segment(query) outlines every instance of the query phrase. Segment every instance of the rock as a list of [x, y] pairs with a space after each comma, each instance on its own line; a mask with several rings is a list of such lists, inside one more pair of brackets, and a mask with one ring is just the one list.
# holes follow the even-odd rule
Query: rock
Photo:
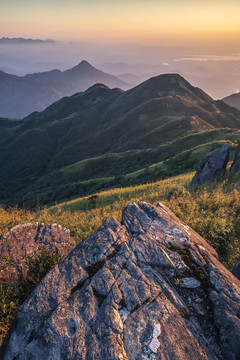
[[201, 286], [201, 284], [198, 280], [193, 277], [185, 277], [187, 278], [182, 278], [182, 280], [181, 287], [193, 289]]
[[240, 280], [240, 256], [237, 261], [233, 267], [232, 270], [233, 275], [236, 277]]
[[240, 143], [239, 141], [238, 147], [237, 147], [235, 155], [232, 166], [231, 167], [230, 171], [234, 173], [238, 172], [240, 169]]
[[0, 283], [13, 281], [22, 277], [27, 280], [27, 272], [28, 268], [26, 264], [26, 257], [33, 257], [33, 255], [38, 255], [42, 250], [45, 247], [51, 250], [55, 249], [64, 255], [67, 255], [73, 248], [76, 245], [75, 240], [70, 237], [70, 231], [62, 226], [55, 224], [50, 225], [38, 224], [39, 223], [33, 224], [28, 223], [26, 224], [18, 225], [14, 227], [8, 232], [4, 234], [0, 238]]
[[[20, 308], [0, 350], [0, 359], [5, 360], [20, 360], [35, 359], [54, 360], [62, 359], [103, 360], [184, 359], [238, 360], [240, 352], [240, 281], [235, 277], [218, 261], [216, 252], [207, 242], [194, 231], [183, 223], [164, 205], [154, 206], [143, 202], [129, 204], [123, 212], [122, 224], [112, 218], [108, 218], [98, 230], [73, 249], [68, 256], [47, 274]], [[178, 279], [191, 278], [191, 282], [198, 282], [199, 287], [182, 288]]]
[[212, 182], [216, 180], [224, 175], [226, 171], [226, 167], [229, 159], [229, 152], [230, 146], [228, 145], [223, 145], [222, 147], [213, 151], [208, 155], [204, 158], [203, 158], [199, 164], [197, 171], [192, 180], [191, 185], [199, 185], [208, 182]]

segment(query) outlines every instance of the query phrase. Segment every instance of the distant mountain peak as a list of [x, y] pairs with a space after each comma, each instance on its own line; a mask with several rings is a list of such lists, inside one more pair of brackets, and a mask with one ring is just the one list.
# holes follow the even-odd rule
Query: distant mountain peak
[[88, 70], [95, 69], [93, 70], [97, 69], [88, 62], [89, 61], [84, 60], [83, 59], [80, 63], [71, 69], [71, 70], [75, 69], [73, 70]]
[[84, 60], [82, 60], [79, 64], [79, 66], [91, 66], [92, 68], [92, 66], [88, 61]]
[[[12, 117], [21, 118], [35, 111], [41, 111], [56, 101], [65, 96], [70, 96], [85, 90], [96, 84], [106, 84], [97, 86], [101, 92], [105, 85], [105, 90], [111, 88], [121, 88], [126, 89], [131, 86], [117, 77], [106, 73], [94, 67], [84, 59], [76, 66], [70, 69], [63, 71], [56, 69], [38, 73], [28, 74], [23, 77], [8, 74], [0, 70], [0, 115], [3, 117]], [[12, 101], [14, 96], [14, 107]]]

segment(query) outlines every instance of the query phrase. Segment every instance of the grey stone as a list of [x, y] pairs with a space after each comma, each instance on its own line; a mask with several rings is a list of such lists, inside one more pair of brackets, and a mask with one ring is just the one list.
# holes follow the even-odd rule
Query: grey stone
[[226, 167], [229, 159], [229, 152], [230, 146], [228, 145], [223, 145], [222, 147], [213, 151], [208, 155], [204, 158], [203, 158], [199, 164], [197, 171], [192, 180], [191, 185], [199, 185], [208, 182], [212, 182], [216, 180], [224, 175], [226, 171]]
[[[46, 275], [27, 300], [22, 305], [0, 349], [0, 360], [54, 359], [111, 360], [169, 359], [173, 360], [184, 359], [238, 360], [240, 352], [240, 281], [219, 263], [215, 250], [199, 235], [180, 221], [171, 211], [162, 204], [155, 206], [142, 202], [129, 204], [123, 212], [122, 224], [111, 217], [94, 233], [77, 246], [54, 268]], [[179, 277], [192, 287], [183, 287], [176, 281]]]
[[234, 173], [238, 172], [240, 169], [240, 141], [236, 150], [235, 156], [231, 167], [230, 171]]
[[74, 239], [70, 237], [70, 231], [60, 225], [55, 224], [47, 225], [36, 223], [34, 224], [28, 223], [15, 226], [11, 230], [0, 237], [0, 284], [4, 282], [10, 282], [21, 278], [28, 279], [27, 273], [28, 269], [26, 262], [26, 258], [35, 256], [40, 254], [44, 247], [50, 250], [55, 250], [65, 256], [77, 245]]
[[185, 277], [187, 278], [182, 278], [181, 288], [182, 287], [193, 289], [199, 287], [201, 284], [198, 280], [193, 277]]

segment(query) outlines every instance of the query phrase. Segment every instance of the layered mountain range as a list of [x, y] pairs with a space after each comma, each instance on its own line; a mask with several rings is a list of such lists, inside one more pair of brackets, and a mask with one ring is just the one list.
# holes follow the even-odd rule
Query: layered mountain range
[[66, 71], [54, 70], [45, 72], [30, 74], [21, 77], [0, 71], [0, 116], [5, 117], [10, 117], [21, 118], [35, 111], [41, 111], [54, 102], [67, 95], [72, 95], [77, 92], [84, 90], [96, 83], [101, 82], [111, 87], [121, 87], [125, 89], [129, 88], [130, 85], [114, 76], [103, 72], [94, 67], [86, 61], [82, 61], [80, 64]]
[[[201, 157], [223, 142], [232, 142], [239, 139], [240, 119], [240, 111], [220, 101], [215, 101], [200, 89], [194, 87], [178, 74], [165, 74], [150, 79], [127, 91], [116, 88], [112, 89], [102, 84], [95, 84], [86, 91], [61, 99], [42, 112], [36, 112], [21, 120], [0, 119], [0, 166], [2, 170], [0, 176], [0, 201], [9, 204], [23, 204], [31, 206], [37, 203], [46, 204], [93, 192], [113, 186], [134, 184], [165, 177], [195, 169]], [[152, 169], [156, 170], [153, 174]]]

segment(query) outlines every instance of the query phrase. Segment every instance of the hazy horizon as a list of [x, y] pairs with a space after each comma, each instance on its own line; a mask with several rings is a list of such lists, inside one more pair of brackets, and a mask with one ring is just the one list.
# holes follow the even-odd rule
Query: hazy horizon
[[90, 0], [86, 1], [80, 0], [44, 0], [40, 2], [29, 0], [2, 0], [0, 6], [1, 36], [11, 38], [53, 39], [57, 42], [50, 44], [0, 44], [0, 70], [18, 75], [55, 69], [65, 70], [77, 64], [84, 59], [105, 72], [120, 76], [130, 72], [132, 81], [136, 77], [135, 84], [149, 77], [166, 72], [177, 72], [184, 76], [196, 86], [198, 86], [215, 98], [221, 98], [237, 91], [240, 87], [240, 25], [238, 17], [240, 10], [240, 0], [203, 0], [199, 2], [187, 0], [172, 0], [168, 1], [154, 0], [145, 1], [141, 0]]
[[120, 43], [125, 42], [155, 45], [169, 45], [169, 40], [172, 45], [178, 43], [180, 38], [184, 43], [209, 42], [235, 41], [240, 33], [239, 15], [240, 9], [240, 2], [236, 0], [203, 0], [199, 2], [188, 0], [169, 0], [168, 2], [159, 0], [125, 0], [119, 1], [115, 0], [71, 0], [67, 1], [59, 0], [44, 0], [40, 2], [28, 0], [1, 0], [1, 16], [2, 36], [15, 37], [23, 37], [52, 38], [60, 40], [102, 43], [108, 42]]

